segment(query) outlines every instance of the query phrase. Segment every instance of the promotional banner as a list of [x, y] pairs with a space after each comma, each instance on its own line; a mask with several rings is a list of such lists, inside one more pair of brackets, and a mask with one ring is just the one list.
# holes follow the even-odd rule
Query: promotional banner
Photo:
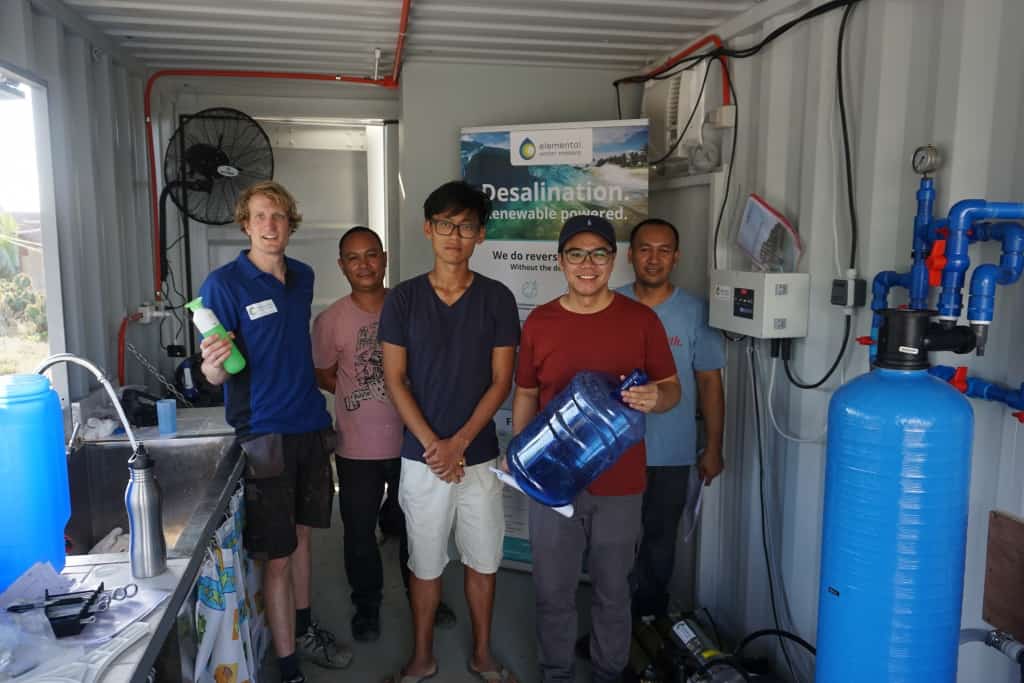
[[[613, 288], [633, 280], [633, 273], [626, 257], [630, 228], [648, 216], [648, 120], [637, 120], [472, 128], [462, 129], [460, 153], [463, 179], [483, 190], [492, 199], [494, 209], [486, 228], [486, 241], [476, 249], [470, 265], [473, 270], [506, 283], [516, 297], [522, 322], [533, 308], [564, 294], [567, 285], [557, 261], [557, 238], [564, 221], [577, 214], [600, 215], [613, 224], [619, 244], [610, 284]], [[506, 488], [506, 528], [505, 555], [506, 565], [528, 567], [530, 563], [525, 497]], [[510, 410], [501, 410], [495, 418], [503, 448], [511, 436]]]

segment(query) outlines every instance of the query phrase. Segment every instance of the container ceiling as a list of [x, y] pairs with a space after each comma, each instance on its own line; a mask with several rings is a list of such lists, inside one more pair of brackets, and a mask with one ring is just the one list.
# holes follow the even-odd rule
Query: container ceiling
[[[194, 68], [318, 72], [373, 77], [375, 47], [381, 50], [380, 77], [391, 74], [403, 0], [63, 0], [65, 5], [76, 11], [141, 63], [152, 68]], [[682, 47], [755, 4], [754, 0], [412, 0], [403, 59], [442, 62], [518, 64], [636, 69], [652, 58]]]

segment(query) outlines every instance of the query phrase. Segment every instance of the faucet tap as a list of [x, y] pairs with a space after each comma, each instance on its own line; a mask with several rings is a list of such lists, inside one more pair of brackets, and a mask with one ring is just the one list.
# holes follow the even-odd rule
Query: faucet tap
[[[129, 423], [114, 389], [102, 371], [94, 364], [71, 353], [59, 353], [45, 359], [35, 368], [34, 373], [41, 374], [54, 365], [62, 362], [66, 362], [78, 365], [89, 370], [105, 389], [109, 396], [131, 444], [132, 450], [132, 455], [128, 462], [133, 462], [139, 450], [139, 444]], [[73, 432], [72, 441], [74, 436]]]

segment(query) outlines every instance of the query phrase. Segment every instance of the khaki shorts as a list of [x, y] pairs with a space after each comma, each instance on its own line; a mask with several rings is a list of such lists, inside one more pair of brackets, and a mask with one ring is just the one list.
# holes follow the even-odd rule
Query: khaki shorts
[[497, 573], [502, 556], [504, 531], [503, 486], [489, 468], [495, 464], [494, 460], [466, 468], [463, 480], [457, 484], [446, 483], [436, 476], [425, 463], [403, 459], [398, 499], [405, 516], [410, 556], [408, 567], [421, 581], [439, 578], [449, 560], [448, 551], [449, 540], [454, 526], [456, 544], [463, 564], [481, 574]]

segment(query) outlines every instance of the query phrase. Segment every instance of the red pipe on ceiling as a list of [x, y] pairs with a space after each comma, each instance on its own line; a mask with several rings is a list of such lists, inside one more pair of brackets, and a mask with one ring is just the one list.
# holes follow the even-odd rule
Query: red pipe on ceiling
[[[644, 74], [644, 76], [653, 76], [658, 75], [670, 69], [684, 59], [703, 47], [710, 44], [720, 48], [723, 47], [723, 42], [717, 34], [709, 34], [686, 48], [666, 61], [661, 65]], [[730, 81], [724, 57], [718, 57], [722, 67], [722, 97], [723, 105], [731, 104]]]
[[151, 111], [151, 94], [156, 81], [166, 76], [187, 76], [328, 81], [373, 85], [390, 89], [397, 88], [411, 4], [412, 0], [403, 0], [401, 16], [393, 66], [391, 75], [378, 79], [330, 74], [236, 70], [180, 69], [159, 70], [151, 75], [147, 81], [144, 94], [144, 113], [149, 170], [149, 180], [153, 226], [154, 292], [156, 300], [161, 300], [163, 277], [161, 262], [159, 231], [159, 214], [155, 152]]

